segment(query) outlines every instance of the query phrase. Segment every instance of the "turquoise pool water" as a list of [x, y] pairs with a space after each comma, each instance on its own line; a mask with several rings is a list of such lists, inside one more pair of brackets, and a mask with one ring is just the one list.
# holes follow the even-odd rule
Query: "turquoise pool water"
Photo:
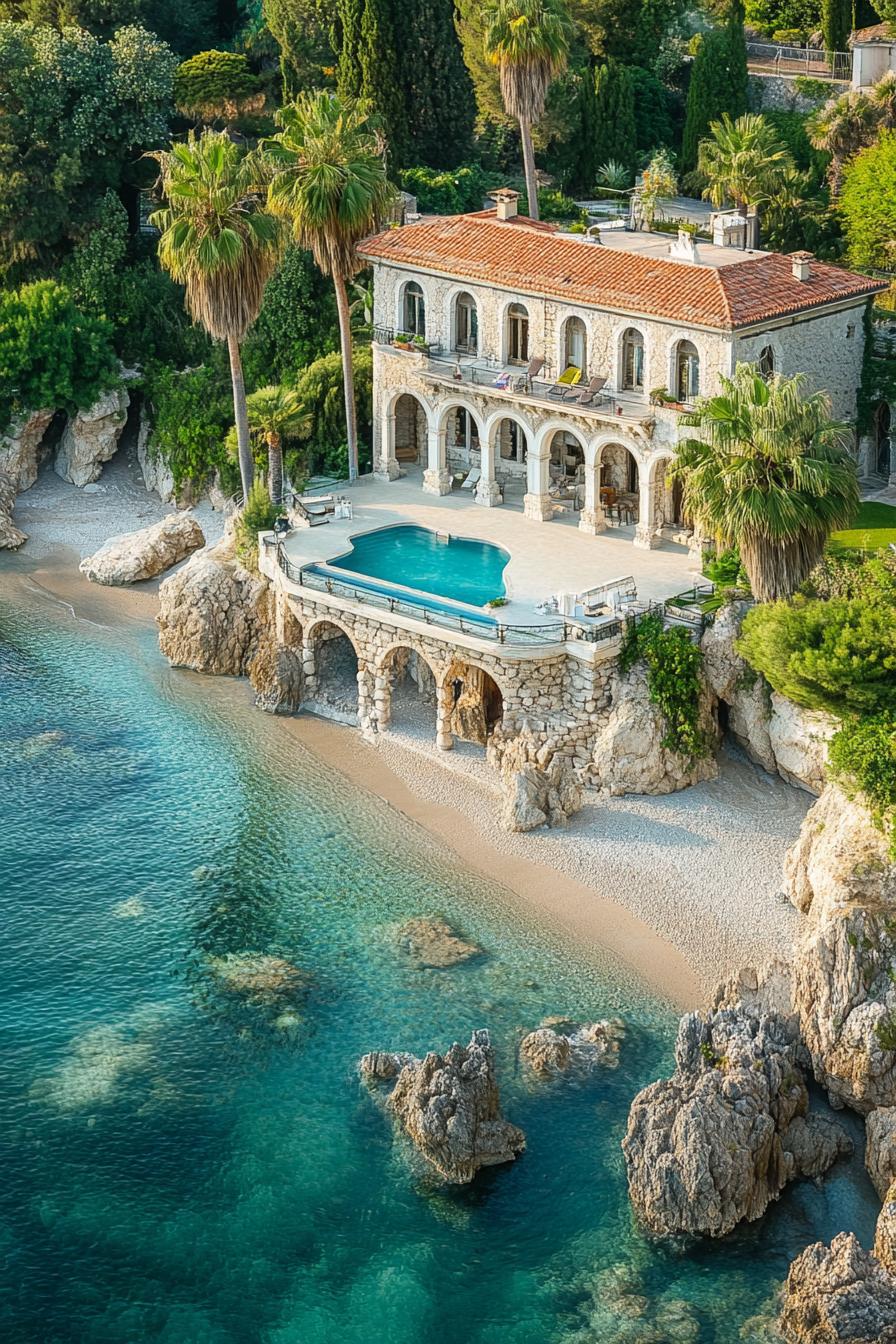
[[505, 594], [503, 573], [510, 557], [506, 550], [493, 544], [460, 537], [441, 538], [435, 531], [415, 525], [399, 524], [353, 537], [351, 551], [328, 562], [331, 568], [398, 584], [440, 597], [477, 606]]
[[[151, 635], [123, 635], [78, 623], [41, 601], [10, 607], [0, 586], [0, 761], [4, 823], [0, 830], [0, 1250], [0, 1337], [8, 1344], [449, 1344], [666, 1344], [662, 1312], [684, 1300], [701, 1344], [742, 1344], [744, 1322], [763, 1308], [797, 1250], [850, 1225], [870, 1245], [877, 1206], [857, 1158], [824, 1184], [794, 1186], [764, 1219], [724, 1242], [687, 1251], [654, 1248], [632, 1229], [619, 1146], [632, 1093], [669, 1067], [676, 1016], [612, 961], [596, 961], [563, 938], [526, 922], [504, 896], [470, 874], [385, 803], [355, 788], [307, 753], [284, 724], [251, 710], [243, 684], [168, 670]], [[506, 1113], [528, 1133], [528, 1152], [510, 1168], [490, 1170], [468, 1190], [439, 1194], [415, 1184], [384, 1118], [355, 1077], [355, 1060], [370, 1047], [442, 1048], [482, 1025], [493, 1031]], [[620, 1068], [547, 1088], [529, 1084], [514, 1062], [519, 1036], [548, 1013], [626, 1018]], [[311, 976], [309, 991], [287, 1009], [243, 1002], [215, 982], [212, 958], [250, 950], [286, 957]], [[485, 957], [448, 972], [415, 970], [394, 947], [396, 922], [438, 910], [485, 948]], [[639, 1320], [613, 1315], [602, 1295], [602, 1272], [622, 1265], [648, 1301]]]

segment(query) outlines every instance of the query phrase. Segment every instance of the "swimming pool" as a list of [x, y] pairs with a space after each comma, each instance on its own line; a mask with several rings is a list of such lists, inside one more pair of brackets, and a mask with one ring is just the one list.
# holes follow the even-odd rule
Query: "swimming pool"
[[366, 576], [450, 600], [480, 607], [490, 600], [506, 595], [503, 574], [510, 557], [505, 549], [490, 543], [439, 533], [417, 525], [397, 524], [353, 537], [350, 551], [329, 561], [326, 568]]

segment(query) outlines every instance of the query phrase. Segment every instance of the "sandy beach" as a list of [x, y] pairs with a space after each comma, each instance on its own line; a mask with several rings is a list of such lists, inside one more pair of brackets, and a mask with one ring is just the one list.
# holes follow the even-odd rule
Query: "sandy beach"
[[[790, 947], [798, 916], [779, 891], [781, 863], [812, 800], [809, 795], [771, 777], [732, 750], [723, 751], [719, 779], [664, 797], [591, 795], [565, 830], [508, 835], [498, 824], [498, 791], [480, 750], [462, 745], [450, 753], [437, 753], [422, 709], [395, 716], [394, 728], [371, 744], [354, 729], [305, 715], [277, 720], [277, 725], [328, 765], [389, 803], [454, 852], [460, 861], [512, 895], [532, 917], [562, 928], [580, 943], [609, 950], [678, 1006], [696, 1007], [725, 975]], [[90, 585], [78, 572], [78, 561], [111, 535], [141, 526], [171, 510], [140, 489], [128, 464], [116, 461], [102, 491], [86, 496], [48, 474], [23, 497], [18, 516], [32, 538], [19, 553], [0, 553], [0, 592], [12, 601], [37, 595], [78, 619], [114, 628], [145, 628], [156, 618], [158, 581], [123, 590]], [[198, 513], [208, 538], [216, 537], [221, 518], [205, 508]], [[247, 693], [241, 683], [233, 683], [234, 694]]]

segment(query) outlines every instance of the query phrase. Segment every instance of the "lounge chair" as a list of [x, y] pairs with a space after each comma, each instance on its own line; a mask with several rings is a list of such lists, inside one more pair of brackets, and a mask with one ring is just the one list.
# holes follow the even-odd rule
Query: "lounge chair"
[[518, 391], [531, 391], [531, 386], [533, 381], [538, 375], [544, 367], [545, 361], [543, 357], [533, 357], [529, 362], [525, 372], [516, 379], [514, 388]]
[[571, 365], [567, 367], [547, 393], [551, 397], [564, 398], [581, 380], [582, 372], [580, 368]]
[[481, 469], [477, 467], [473, 467], [461, 484], [461, 489], [468, 490], [473, 490], [481, 478]]
[[572, 400], [578, 405], [587, 406], [595, 400], [606, 384], [608, 378], [601, 376], [590, 378], [586, 387], [579, 390], [573, 389], [564, 395], [564, 400]]
[[291, 513], [297, 517], [301, 524], [312, 527], [330, 522], [326, 504], [306, 503], [294, 496], [290, 508]]

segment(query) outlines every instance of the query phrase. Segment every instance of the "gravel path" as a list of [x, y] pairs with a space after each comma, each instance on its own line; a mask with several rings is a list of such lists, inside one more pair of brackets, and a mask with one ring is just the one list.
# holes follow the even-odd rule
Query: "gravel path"
[[448, 754], [437, 751], [433, 741], [433, 709], [403, 696], [391, 730], [376, 740], [384, 761], [421, 797], [432, 803], [449, 803], [464, 813], [484, 843], [503, 853], [524, 856], [566, 873], [625, 906], [678, 947], [698, 972], [707, 989], [740, 967], [789, 950], [800, 916], [779, 892], [782, 861], [813, 798], [766, 773], [733, 749], [722, 752], [720, 778], [672, 795], [612, 798], [590, 791], [585, 805], [563, 831], [539, 831], [521, 835], [506, 834], [498, 824], [499, 792], [482, 750], [464, 743]]

